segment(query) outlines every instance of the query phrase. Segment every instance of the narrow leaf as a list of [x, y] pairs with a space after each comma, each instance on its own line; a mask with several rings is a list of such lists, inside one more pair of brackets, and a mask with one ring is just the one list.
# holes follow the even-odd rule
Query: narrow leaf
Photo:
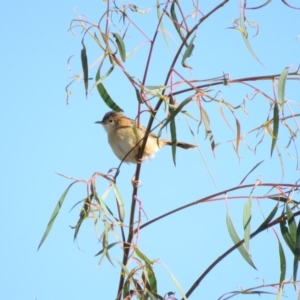
[[281, 300], [282, 299], [283, 289], [283, 285], [280, 285], [279, 291], [277, 295], [276, 300]]
[[163, 129], [165, 127], [170, 123], [172, 119], [174, 119], [177, 114], [181, 111], [183, 107], [189, 103], [192, 99], [192, 97], [189, 97], [187, 98], [179, 104], [175, 110], [174, 109], [173, 113], [166, 121], [162, 126], [158, 134], [158, 136], [160, 136]]
[[120, 217], [120, 221], [123, 222], [125, 218], [125, 213], [124, 204], [121, 193], [120, 192], [118, 188], [114, 183], [114, 182], [110, 180], [110, 184], [111, 184], [115, 194], [117, 200], [119, 212]]
[[89, 81], [88, 72], [88, 62], [86, 53], [86, 49], [83, 39], [82, 42], [81, 41], [83, 47], [81, 51], [81, 60], [83, 71], [83, 76], [85, 88], [85, 93], [87, 98], [88, 90], [88, 79]]
[[191, 56], [194, 49], [194, 40], [196, 36], [194, 36], [191, 40], [189, 44], [188, 45], [187, 49], [186, 49], [182, 59], [182, 66], [186, 68], [192, 69], [192, 67], [191, 67], [186, 63], [186, 59], [190, 57]]
[[300, 220], [299, 220], [297, 228], [296, 240], [295, 247], [294, 265], [293, 270], [293, 279], [296, 283], [297, 279], [297, 272], [299, 263], [300, 253]]
[[287, 218], [289, 229], [290, 234], [293, 239], [294, 243], [296, 243], [297, 229], [297, 227], [295, 219], [292, 211], [288, 204], [288, 203], [285, 204], [286, 208]]
[[255, 232], [259, 232], [265, 229], [265, 228], [274, 217], [275, 216], [278, 209], [278, 203], [272, 210], [270, 214], [268, 216], [258, 228]]
[[269, 197], [267, 198], [271, 199], [281, 202], [286, 203], [288, 200], [288, 198], [284, 197]]
[[205, 128], [206, 136], [207, 137], [209, 137], [210, 142], [212, 150], [213, 151], [214, 151], [215, 145], [213, 134], [210, 126], [210, 122], [209, 117], [207, 113], [203, 107], [202, 105], [201, 108], [201, 119], [203, 122]]
[[[286, 243], [294, 255], [295, 253], [295, 244], [292, 238], [286, 225], [286, 220], [284, 220], [280, 222], [280, 229], [283, 237]], [[282, 215], [283, 218], [285, 215], [283, 210]]]
[[116, 41], [118, 49], [119, 50], [122, 61], [125, 62], [126, 60], [126, 54], [125, 45], [122, 38], [119, 34], [116, 33], [112, 33]]
[[145, 263], [150, 265], [152, 262], [149, 258], [148, 260], [148, 257], [137, 248], [134, 249], [134, 250], [138, 257], [144, 261]]
[[236, 135], [236, 145], [235, 150], [238, 156], [239, 145], [240, 139], [241, 128], [240, 123], [236, 117], [235, 118], [237, 130]]
[[286, 260], [284, 252], [282, 245], [279, 240], [278, 238], [279, 253], [280, 261], [280, 283], [284, 281], [286, 273]]
[[155, 274], [151, 266], [152, 265], [148, 265], [147, 268], [147, 275], [150, 287], [150, 291], [156, 293], [157, 293], [157, 282]]
[[104, 101], [108, 107], [109, 107], [114, 111], [119, 112], [123, 112], [123, 110], [115, 103], [106, 90], [104, 86], [101, 81], [100, 76], [100, 70], [99, 68], [96, 74], [96, 85], [99, 93], [101, 97]]
[[104, 251], [109, 249], [113, 247], [118, 244], [119, 244], [119, 242], [115, 242], [113, 243], [112, 243], [108, 245], [107, 245], [106, 249], [103, 248], [98, 252], [93, 256], [97, 256], [103, 253]]
[[144, 102], [141, 97], [140, 92], [135, 86], [134, 86], [136, 94], [138, 101], [140, 104], [144, 103]]
[[286, 67], [281, 74], [279, 79], [278, 86], [278, 101], [281, 107], [283, 106], [285, 98], [285, 88], [286, 80], [288, 75], [289, 69], [289, 67]]
[[236, 29], [242, 33], [242, 36], [245, 44], [248, 49], [248, 50], [253, 57], [261, 64], [260, 60], [258, 58], [255, 54], [249, 42], [248, 37], [247, 29], [245, 25], [244, 18], [245, 20], [245, 14], [244, 16], [243, 10], [241, 10], [241, 14], [239, 19], [240, 23], [240, 27], [236, 28]]
[[279, 113], [278, 104], [276, 103], [274, 104], [273, 115], [273, 129], [272, 136], [271, 153], [271, 157], [273, 152], [273, 151], [276, 144], [277, 139], [278, 135], [279, 125]]
[[[176, 151], [177, 147], [176, 146], [177, 142], [176, 125], [175, 120], [173, 117], [172, 120], [170, 122], [171, 142], [172, 140], [172, 155], [174, 164], [176, 167]], [[172, 96], [170, 96], [169, 109], [169, 116], [171, 117], [174, 112], [174, 110], [172, 107], [173, 103], [174, 105], [174, 100]]]
[[254, 166], [246, 175], [242, 180], [239, 185], [241, 185], [246, 179], [259, 165], [265, 161], [263, 160], [261, 161]]
[[250, 224], [252, 213], [252, 196], [250, 196], [244, 206], [243, 222], [244, 232], [244, 241], [246, 250], [249, 254], [249, 250], [250, 232]]
[[[175, 9], [175, 5], [177, 1], [173, 1], [171, 6], [170, 11], [172, 19], [172, 22], [182, 41], [185, 39], [185, 38], [182, 32], [181, 31], [181, 27], [179, 25], [178, 19], [176, 15]], [[188, 46], [186, 41], [185, 44], [187, 46]]]
[[68, 187], [64, 192], [57, 203], [51, 216], [46, 229], [44, 233], [40, 242], [37, 250], [39, 250], [39, 249], [47, 237], [51, 229], [58, 214], [61, 208], [67, 194], [72, 185], [78, 182], [76, 181], [72, 183], [68, 186]]
[[[241, 241], [238, 236], [231, 220], [229, 212], [229, 209], [227, 209], [226, 220], [228, 230], [229, 234], [235, 245], [239, 243]], [[238, 249], [244, 259], [255, 269], [257, 269], [256, 268], [249, 254], [243, 245], [239, 245]]]
[[157, 15], [159, 23], [160, 29], [161, 27], [161, 33], [162, 33], [167, 46], [170, 51], [170, 47], [166, 33], [165, 27], [163, 21], [161, 10], [161, 7], [160, 2], [161, 1], [157, 0], [157, 6], [156, 4], [157, 10]]
[[171, 278], [181, 295], [184, 300], [187, 300], [187, 298], [185, 294], [183, 289], [180, 284], [176, 278], [169, 269], [168, 269], [166, 265], [162, 264], [165, 267], [169, 274]]

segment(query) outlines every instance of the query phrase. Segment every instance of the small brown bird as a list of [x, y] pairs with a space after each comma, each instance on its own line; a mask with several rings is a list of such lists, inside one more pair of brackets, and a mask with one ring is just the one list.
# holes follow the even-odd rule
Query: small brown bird
[[[108, 141], [113, 151], [118, 158], [128, 163], [138, 163], [137, 157], [139, 150], [139, 145], [141, 145], [146, 129], [144, 126], [140, 125], [138, 129], [137, 122], [127, 117], [122, 113], [112, 111], [105, 114], [102, 120], [94, 123], [102, 124], [108, 135]], [[147, 159], [154, 156], [154, 153], [158, 151], [162, 147], [166, 145], [172, 145], [171, 140], [165, 139], [161, 139], [154, 133], [150, 132], [145, 147], [142, 159], [143, 160]], [[185, 149], [196, 148], [196, 146], [188, 143], [178, 141], [177, 146]]]

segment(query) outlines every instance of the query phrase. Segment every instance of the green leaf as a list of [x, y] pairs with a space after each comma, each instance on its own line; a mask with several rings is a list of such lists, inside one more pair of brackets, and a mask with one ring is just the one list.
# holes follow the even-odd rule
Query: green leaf
[[271, 153], [271, 157], [273, 152], [273, 151], [276, 144], [277, 139], [278, 135], [279, 125], [279, 113], [278, 104], [276, 103], [274, 103], [273, 116], [273, 129], [272, 136]]
[[146, 255], [141, 252], [138, 248], [135, 248], [134, 250], [138, 257], [145, 262], [145, 263], [150, 265], [151, 263], [152, 265], [152, 261], [149, 259], [148, 259]]
[[123, 299], [127, 299], [125, 298], [130, 295], [131, 297], [130, 290], [130, 282], [129, 277], [127, 277], [124, 284], [123, 289]]
[[260, 60], [258, 58], [255, 54], [250, 44], [248, 39], [248, 35], [246, 27], [244, 21], [245, 15], [244, 17], [243, 10], [240, 11], [242, 11], [239, 19], [240, 23], [240, 27], [239, 27], [236, 29], [242, 33], [242, 35], [243, 39], [246, 46], [251, 55], [261, 64]]
[[288, 75], [289, 69], [289, 67], [286, 67], [281, 74], [279, 79], [278, 86], [278, 101], [281, 107], [283, 106], [285, 99], [285, 88], [286, 80]]
[[270, 214], [268, 216], [258, 228], [255, 232], [257, 232], [257, 233], [265, 229], [265, 228], [274, 217], [275, 216], [278, 209], [278, 203], [272, 210]]
[[157, 0], [157, 5], [156, 3], [157, 10], [157, 14], [159, 25], [161, 29], [161, 31], [160, 31], [163, 35], [164, 39], [169, 50], [170, 50], [170, 48], [166, 32], [165, 27], [163, 22], [163, 18], [161, 12], [161, 7], [160, 2], [161, 1]]
[[47, 237], [52, 227], [61, 208], [67, 194], [72, 185], [78, 182], [76, 181], [72, 183], [68, 186], [68, 187], [64, 192], [57, 203], [51, 216], [46, 229], [44, 233], [40, 242], [37, 250], [39, 250], [39, 249]]
[[262, 163], [265, 161], [263, 160], [261, 161], [254, 166], [246, 175], [242, 180], [239, 185], [241, 185], [250, 174]]
[[288, 200], [288, 198], [284, 197], [269, 197], [267, 198], [271, 199], [281, 202], [286, 203]]
[[[185, 38], [181, 30], [181, 27], [177, 24], [179, 24], [178, 19], [176, 15], [175, 8], [175, 2], [177, 5], [177, 1], [173, 1], [170, 9], [171, 16], [172, 18], [172, 22], [182, 41], [186, 40], [185, 39]], [[187, 46], [187, 42], [185, 42], [186, 47]]]
[[104, 251], [109, 249], [113, 247], [118, 244], [119, 244], [119, 242], [115, 242], [113, 243], [112, 243], [108, 245], [107, 245], [106, 249], [103, 248], [98, 252], [93, 256], [97, 256], [103, 253]]
[[212, 150], [213, 152], [215, 148], [215, 144], [213, 134], [210, 126], [210, 122], [209, 117], [207, 113], [203, 107], [202, 105], [200, 110], [201, 114], [201, 119], [203, 122], [205, 128], [206, 136], [207, 137], [209, 137], [210, 142]]
[[[294, 255], [295, 255], [295, 244], [293, 240], [293, 239], [290, 234], [287, 226], [286, 225], [286, 221], [285, 218], [284, 220], [280, 222], [280, 229], [283, 237], [286, 243]], [[284, 219], [285, 214], [284, 215], [284, 210], [281, 215]]]
[[[176, 152], [177, 146], [176, 148], [177, 142], [176, 125], [175, 120], [173, 117], [172, 120], [170, 122], [171, 142], [172, 140], [172, 155], [174, 164], [176, 167]], [[174, 112], [174, 110], [172, 107], [173, 103], [174, 105], [174, 100], [172, 96], [170, 96], [169, 108], [169, 112], [170, 116], [171, 117]]]
[[297, 279], [297, 272], [299, 263], [300, 253], [300, 220], [299, 220], [297, 228], [296, 238], [295, 249], [294, 263], [293, 270], [293, 279], [296, 283]]
[[283, 248], [281, 243], [277, 235], [276, 235], [278, 242], [279, 251], [280, 265], [280, 278], [279, 282], [281, 283], [285, 280], [286, 272], [286, 260]]
[[125, 213], [124, 204], [121, 193], [120, 192], [118, 188], [112, 180], [110, 180], [110, 184], [111, 184], [115, 194], [118, 204], [119, 213], [120, 217], [120, 221], [123, 222], [125, 218]]
[[168, 272], [171, 278], [181, 295], [184, 300], [187, 300], [187, 298], [185, 294], [183, 289], [180, 284], [176, 278], [172, 273], [167, 267], [167, 266], [162, 263], [161, 263], [166, 269]]
[[136, 87], [134, 87], [135, 89], [136, 95], [139, 103], [142, 103], [140, 104], [144, 103], [144, 102], [141, 97], [140, 92]]
[[166, 89], [166, 86], [162, 85], [148, 85], [146, 86], [145, 87], [145, 88], [150, 90], [153, 91], [158, 91], [156, 92], [162, 91]]
[[150, 264], [149, 266], [148, 264], [147, 269], [147, 275], [150, 287], [151, 292], [157, 293], [157, 282], [155, 274]]
[[118, 49], [119, 49], [120, 55], [123, 62], [127, 61], [126, 60], [126, 54], [125, 45], [122, 38], [119, 34], [115, 33], [112, 33], [116, 41]]
[[286, 203], [286, 207], [287, 219], [289, 228], [289, 232], [290, 232], [292, 239], [293, 237], [294, 244], [296, 243], [297, 229], [297, 227], [295, 219], [293, 213], [290, 208], [288, 204], [289, 203]]
[[81, 51], [81, 61], [83, 70], [83, 74], [85, 89], [86, 96], [87, 98], [88, 90], [88, 79], [89, 81], [88, 72], [88, 62], [86, 52], [86, 48], [83, 40], [82, 39], [81, 43], [83, 47]]
[[241, 128], [240, 123], [236, 117], [235, 118], [237, 130], [236, 137], [236, 143], [235, 150], [237, 154], [238, 156], [238, 154], [240, 139]]
[[191, 39], [190, 43], [189, 43], [187, 48], [184, 53], [182, 60], [182, 66], [186, 68], [192, 69], [193, 68], [188, 65], [187, 66], [186, 59], [191, 56], [194, 49], [194, 40], [196, 36], [195, 36]]
[[96, 74], [96, 85], [99, 93], [101, 97], [104, 101], [106, 105], [112, 109], [114, 111], [119, 112], [123, 112], [123, 110], [115, 103], [106, 90], [100, 78], [100, 70], [99, 68]]
[[[239, 243], [241, 241], [238, 236], [232, 222], [231, 218], [230, 217], [229, 210], [227, 207], [226, 221], [229, 234], [235, 245]], [[255, 270], [256, 268], [249, 254], [243, 245], [239, 245], [238, 249], [242, 256], [250, 266], [252, 266]]]
[[148, 290], [149, 291], [155, 293], [157, 293], [157, 282], [155, 276], [155, 274], [150, 264], [146, 264], [146, 273], [145, 270], [142, 274], [142, 276], [144, 283], [144, 284]]
[[163, 129], [165, 127], [170, 123], [172, 119], [174, 119], [177, 114], [181, 111], [183, 107], [189, 103], [192, 99], [192, 97], [189, 97], [187, 98], [179, 104], [175, 110], [174, 110], [172, 115], [170, 116], [169, 117], [166, 121], [162, 126], [158, 134], [158, 136], [160, 136]]
[[282, 299], [283, 289], [283, 285], [280, 285], [279, 291], [277, 295], [276, 300], [281, 300]]
[[245, 248], [248, 253], [249, 253], [249, 249], [250, 233], [250, 224], [252, 213], [252, 197], [250, 196], [244, 206], [243, 222], [244, 232], [244, 238]]
[[[106, 255], [107, 258], [113, 266], [113, 263], [110, 257], [109, 252], [109, 243], [108, 245], [109, 232], [111, 228], [110, 224], [109, 224], [106, 222], [104, 222], [104, 230], [102, 238], [102, 242], [103, 250], [101, 253], [100, 259], [99, 260], [98, 264], [99, 266]], [[113, 245], [112, 243], [111, 245]]]

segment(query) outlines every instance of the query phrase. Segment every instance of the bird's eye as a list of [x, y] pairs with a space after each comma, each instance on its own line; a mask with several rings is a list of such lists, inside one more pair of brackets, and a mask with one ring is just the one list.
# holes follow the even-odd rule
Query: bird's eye
[[109, 119], [109, 123], [112, 123], [113, 121], [113, 119]]

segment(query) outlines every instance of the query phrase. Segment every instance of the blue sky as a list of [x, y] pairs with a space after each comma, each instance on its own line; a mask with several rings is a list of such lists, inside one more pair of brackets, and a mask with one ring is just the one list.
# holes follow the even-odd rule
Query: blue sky
[[[2, 187], [1, 215], [2, 257], [1, 263], [2, 293], [6, 299], [36, 299], [40, 300], [61, 299], [115, 299], [119, 274], [118, 261], [122, 253], [115, 247], [111, 253], [115, 268], [106, 259], [98, 268], [98, 258], [93, 256], [102, 248], [95, 237], [93, 221], [86, 221], [82, 226], [77, 243], [73, 243], [73, 232], [68, 225], [76, 225], [80, 206], [69, 212], [74, 204], [85, 197], [85, 185], [78, 185], [71, 189], [52, 230], [39, 252], [37, 247], [58, 199], [71, 181], [59, 176], [55, 172], [86, 180], [96, 171], [106, 173], [110, 168], [118, 166], [119, 162], [110, 149], [104, 130], [93, 122], [100, 120], [109, 109], [103, 102], [94, 88], [86, 100], [82, 82], [76, 82], [70, 87], [72, 95], [67, 106], [65, 88], [71, 79], [66, 60], [72, 55], [71, 65], [74, 72], [80, 72], [81, 35], [78, 29], [76, 38], [68, 30], [70, 22], [76, 16], [74, 10], [96, 23], [105, 6], [102, 1], [25, 1], [20, 5], [16, 0], [3, 3], [2, 48], [1, 62], [2, 70], [1, 124], [2, 132], [1, 181]], [[149, 220], [170, 210], [209, 195], [237, 185], [255, 164], [264, 159], [265, 163], [247, 178], [247, 183], [252, 183], [259, 178], [264, 182], [293, 182], [299, 178], [293, 149], [284, 150], [287, 141], [284, 129], [279, 144], [282, 150], [284, 165], [284, 178], [277, 154], [270, 158], [271, 139], [267, 136], [254, 156], [245, 143], [240, 143], [240, 161], [229, 142], [216, 147], [214, 158], [202, 125], [197, 133], [197, 122], [189, 122], [216, 183], [210, 177], [199, 151], [177, 151], [177, 167], [173, 165], [170, 149], [166, 147], [156, 154], [155, 158], [143, 164], [141, 175], [142, 184], [138, 195], [146, 214], [142, 221]], [[281, 73], [285, 67], [295, 68], [299, 63], [300, 45], [296, 38], [300, 31], [299, 11], [291, 10], [276, 0], [263, 9], [249, 12], [248, 18], [260, 23], [259, 36], [249, 39], [263, 66], [252, 58], [237, 31], [225, 29], [232, 26], [231, 21], [239, 16], [238, 1], [232, 1], [204, 23], [198, 33], [193, 55], [187, 62], [195, 67], [191, 73], [184, 71], [185, 76], [204, 79], [220, 76], [225, 72], [233, 79], [250, 76]], [[232, 245], [226, 226], [226, 201], [218, 201], [194, 206], [155, 223], [141, 231], [138, 246], [150, 259], [156, 259], [168, 266], [186, 291], [212, 261]], [[191, 299], [215, 299], [222, 294], [236, 289], [277, 282], [279, 277], [279, 265], [276, 237], [270, 229], [251, 241], [251, 255], [258, 270], [251, 269], [236, 251], [219, 264], [204, 280]], [[132, 119], [137, 115], [137, 103], [134, 92], [120, 72], [116, 71], [107, 79], [106, 86], [113, 98]], [[248, 116], [240, 111], [235, 115], [242, 120], [242, 134], [266, 120], [269, 105], [262, 96], [257, 96], [247, 103]], [[165, 71], [170, 55], [161, 36], [154, 51], [155, 62], [151, 66], [147, 85], [161, 85], [165, 77]], [[235, 134], [227, 127], [218, 110], [217, 105], [206, 104], [216, 142], [234, 139]], [[128, 221], [132, 189], [130, 181], [136, 166], [123, 164], [117, 183], [123, 197]], [[223, 98], [234, 105], [240, 104], [251, 90], [244, 85], [219, 86]], [[146, 46], [131, 56], [126, 66], [137, 77], [141, 78], [144, 70]], [[158, 264], [155, 268], [159, 282], [158, 287], [161, 294], [173, 290], [180, 299], [179, 293], [163, 266]], [[275, 203], [253, 202], [253, 230], [261, 223]], [[230, 211], [237, 230], [242, 235], [242, 212], [245, 199], [229, 200]], [[286, 98], [296, 101], [290, 105], [294, 111], [299, 113], [299, 83], [288, 83]], [[185, 119], [181, 118], [178, 124], [178, 139], [194, 143]], [[147, 17], [147, 21], [139, 18], [146, 32], [151, 33], [156, 14], [155, 8]], [[96, 47], [88, 40], [88, 55], [95, 59], [100, 55]], [[288, 263], [287, 280], [292, 276], [292, 255], [286, 248]], [[272, 95], [272, 84], [268, 83], [254, 83]], [[98, 180], [98, 193], [102, 194], [108, 187], [107, 182]], [[218, 1], [201, 6], [203, 13], [212, 8]], [[115, 201], [111, 191], [106, 202], [113, 207]], [[195, 104], [188, 107], [194, 115], [199, 114]], [[294, 299], [293, 287], [287, 287], [287, 295]], [[255, 133], [246, 139], [249, 144], [254, 145]], [[144, 1], [144, 7], [150, 6], [153, 1]], [[228, 118], [234, 128], [234, 119], [228, 114]], [[96, 71], [94, 67], [89, 74], [93, 78]], [[143, 114], [143, 122], [147, 122], [147, 115]], [[169, 132], [163, 132], [163, 137], [168, 137]]]

